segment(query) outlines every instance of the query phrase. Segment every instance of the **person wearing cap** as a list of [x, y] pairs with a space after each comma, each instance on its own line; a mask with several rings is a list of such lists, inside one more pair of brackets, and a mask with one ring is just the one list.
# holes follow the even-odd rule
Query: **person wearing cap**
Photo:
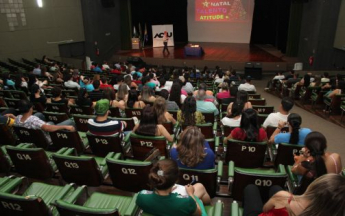
[[112, 136], [117, 134], [123, 131], [126, 126], [126, 122], [110, 119], [108, 119], [110, 104], [109, 100], [107, 99], [102, 99], [96, 102], [95, 109], [96, 118], [93, 118], [88, 120], [88, 124], [89, 132], [92, 134], [102, 136]]
[[246, 82], [244, 84], [240, 84], [238, 88], [239, 92], [240, 90], [249, 91], [256, 92], [256, 89], [254, 85], [252, 84], [251, 83], [251, 77], [249, 76], [247, 76], [245, 80]]

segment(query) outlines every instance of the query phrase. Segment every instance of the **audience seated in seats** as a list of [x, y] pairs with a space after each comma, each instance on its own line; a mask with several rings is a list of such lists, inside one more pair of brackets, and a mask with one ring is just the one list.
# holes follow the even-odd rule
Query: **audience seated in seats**
[[325, 215], [340, 216], [344, 215], [345, 197], [345, 178], [342, 176], [334, 174], [328, 174], [319, 178], [309, 185], [309, 186], [304, 194], [300, 196], [296, 196], [284, 190], [278, 186], [271, 187], [270, 192], [271, 197], [264, 206], [263, 203], [258, 186], [252, 185], [248, 185], [244, 191], [244, 200], [243, 204], [244, 208], [243, 216], [291, 216], [295, 215], [302, 216], [309, 216], [313, 215], [318, 216]]
[[33, 74], [39, 76], [43, 76], [41, 69], [41, 68], [40, 64], [36, 64], [36, 65], [32, 72]]
[[126, 76], [124, 79], [124, 81], [129, 88], [132, 89], [137, 89], [138, 87], [138, 85], [134, 82], [133, 82], [131, 77], [130, 76]]
[[[108, 85], [108, 81], [106, 77], [104, 77], [101, 79], [101, 83], [99, 87], [101, 90], [108, 88], [114, 89], [113, 88], [113, 86], [109, 84]], [[95, 83], [93, 83], [93, 84], [95, 88]]]
[[230, 104], [232, 104], [230, 108], [228, 108], [228, 110], [227, 114], [223, 119], [222, 117], [221, 121], [224, 126], [235, 127], [239, 127], [240, 125], [242, 112], [244, 108], [244, 104], [241, 102], [237, 102], [233, 103]]
[[223, 82], [222, 84], [221, 82], [221, 90], [216, 96], [217, 100], [218, 99], [230, 98], [231, 97], [229, 89], [228, 84], [227, 82]]
[[191, 96], [188, 96], [185, 101], [186, 102], [182, 105], [182, 109], [177, 112], [177, 119], [180, 124], [184, 126], [193, 126], [197, 124], [204, 124], [205, 122], [205, 118], [201, 112], [196, 109], [197, 107], [195, 98]]
[[297, 85], [303, 86], [304, 87], [308, 87], [313, 80], [312, 81], [311, 74], [312, 76], [311, 71], [310, 73], [306, 73], [302, 79], [293, 86], [293, 89], [296, 89]]
[[[243, 108], [243, 110], [247, 109], [252, 108], [252, 106], [251, 102], [248, 101], [248, 93], [245, 91], [238, 91], [236, 97], [236, 101], [234, 102], [239, 103], [240, 103], [244, 105]], [[231, 102], [228, 107], [227, 109], [229, 114], [229, 109], [231, 109], [233, 105], [233, 102]]]
[[287, 73], [285, 73], [284, 77], [286, 77], [282, 80], [284, 81], [294, 78], [295, 78], [295, 71], [293, 70], [288, 71]]
[[32, 85], [31, 90], [30, 101], [33, 103], [41, 103], [44, 107], [47, 101], [47, 98], [43, 95], [41, 95], [41, 91], [39, 86], [37, 84], [33, 84], [35, 85]]
[[337, 85], [334, 90], [332, 90], [326, 93], [325, 96], [329, 98], [333, 98], [335, 96], [333, 95], [345, 94], [345, 81], [341, 80], [339, 80]]
[[121, 117], [125, 117], [125, 107], [127, 103], [128, 97], [128, 88], [127, 84], [121, 84], [119, 87], [119, 89], [116, 94], [116, 101], [120, 104], [119, 109]]
[[147, 105], [143, 110], [141, 119], [139, 125], [137, 125], [133, 128], [133, 132], [134, 132], [139, 135], [150, 136], [164, 136], [169, 142], [173, 142], [173, 138], [165, 128], [165, 127], [157, 122], [157, 116], [152, 106]]
[[193, 85], [189, 82], [189, 74], [187, 73], [185, 73], [183, 77], [180, 78], [180, 79], [182, 82], [182, 89], [186, 91], [188, 95], [189, 94], [193, 94], [194, 90], [194, 89]]
[[157, 87], [155, 91], [159, 91], [159, 92], [164, 89], [168, 91], [170, 91], [170, 87], [165, 85], [166, 83], [165, 77], [164, 79], [163, 77], [159, 79], [160, 84], [158, 88]]
[[146, 75], [147, 76], [143, 76], [141, 80], [142, 82], [143, 87], [146, 86], [154, 90], [155, 90], [156, 86], [156, 84], [152, 82], [150, 82], [150, 77]]
[[10, 79], [10, 74], [7, 72], [3, 73], [2, 74], [2, 82], [4, 83], [2, 83], [4, 87], [4, 89], [14, 89], [15, 87], [15, 82]]
[[88, 92], [92, 92], [94, 89], [93, 85], [91, 83], [90, 78], [85, 76], [86, 77], [82, 76], [81, 77], [81, 78], [79, 82], [81, 88], [85, 88], [87, 91]]
[[215, 84], [219, 84], [224, 82], [224, 76], [223, 78], [224, 75], [222, 71], [220, 70], [218, 70], [216, 74], [214, 82]]
[[116, 80], [116, 84], [113, 85], [113, 88], [116, 90], [118, 90], [119, 86], [123, 83], [124, 83], [124, 79], [123, 75], [118, 75], [120, 76], [117, 76], [115, 80]]
[[65, 79], [64, 85], [66, 88], [73, 89], [79, 89], [80, 87], [80, 85], [76, 82], [73, 81], [73, 77], [72, 75], [68, 73], [69, 74], [65, 74], [64, 77], [64, 81]]
[[47, 80], [41, 81], [37, 79], [36, 75], [32, 74], [29, 74], [28, 77], [29, 78], [28, 85], [30, 91], [32, 86], [32, 85], [37, 84], [41, 89], [47, 87], [45, 86], [49, 83], [48, 82]]
[[[94, 102], [100, 100], [102, 98], [102, 94], [103, 94], [102, 90], [100, 90], [100, 81], [98, 80], [94, 80], [96, 81], [93, 81], [94, 90], [93, 91], [88, 93], [90, 99]], [[112, 86], [111, 87], [112, 89]]]
[[184, 102], [186, 98], [186, 95], [182, 94], [181, 89], [182, 88], [179, 82], [174, 82], [171, 88], [170, 94], [169, 101], [174, 101], [180, 108], [181, 106]]
[[128, 92], [128, 96], [127, 107], [130, 108], [141, 108], [145, 107], [145, 103], [143, 101], [139, 101], [138, 99], [138, 95], [137, 90], [133, 89]]
[[[79, 74], [80, 74], [79, 70], [78, 69], [74, 69], [72, 72], [72, 79], [74, 82], [79, 83], [79, 82], [81, 78]], [[71, 73], [71, 72], [67, 72], [70, 73]]]
[[277, 72], [277, 73], [273, 78], [273, 80], [281, 80], [285, 79], [285, 77], [281, 71]]
[[65, 104], [69, 106], [72, 105], [74, 105], [74, 101], [75, 100], [71, 99], [62, 98], [62, 91], [60, 87], [54, 87], [51, 91], [52, 96], [51, 101], [51, 103], [54, 103]]
[[225, 140], [233, 139], [237, 140], [253, 142], [260, 142], [267, 141], [267, 136], [266, 131], [262, 128], [259, 127], [258, 122], [257, 112], [253, 109], [247, 109], [243, 111], [241, 119], [240, 127], [232, 130], [231, 133]]
[[18, 75], [14, 77], [15, 87], [16, 90], [21, 90], [27, 93], [28, 93], [28, 84], [25, 78], [22, 74], [18, 74]]
[[321, 76], [317, 75], [315, 75], [314, 81], [310, 83], [309, 87], [321, 87]]
[[98, 63], [94, 62], [96, 63], [91, 64], [94, 66], [91, 68], [91, 71], [98, 73], [102, 73], [103, 72], [101, 68]]
[[251, 79], [253, 79], [249, 76], [247, 76], [245, 80], [246, 82], [244, 84], [240, 84], [238, 88], [239, 91], [244, 90], [242, 91], [247, 91], [256, 92], [256, 89], [254, 85], [252, 84], [251, 83]]
[[33, 129], [37, 130], [39, 129], [43, 131], [48, 142], [51, 143], [51, 139], [49, 133], [47, 132], [52, 132], [56, 131], [61, 130], [75, 131], [74, 123], [73, 121], [69, 119], [60, 123], [56, 125], [52, 125], [55, 124], [51, 122], [47, 123], [45, 122], [45, 118], [43, 114], [38, 112], [33, 115], [33, 104], [30, 102], [26, 100], [20, 100], [18, 105], [19, 111], [21, 114], [16, 117], [15, 122], [15, 126], [22, 127], [29, 129]]
[[95, 103], [92, 102], [88, 97], [88, 93], [85, 88], [81, 88], [78, 93], [78, 98], [77, 96], [76, 104], [81, 107], [83, 106], [92, 107], [93, 107]]
[[102, 70], [106, 71], [110, 71], [111, 69], [107, 62], [105, 61], [103, 61], [102, 68]]
[[291, 171], [296, 174], [302, 176], [306, 175], [310, 178], [317, 178], [325, 174], [329, 173], [333, 173], [337, 174], [341, 173], [342, 169], [342, 164], [341, 159], [339, 154], [326, 152], [325, 151], [327, 147], [327, 141], [324, 135], [319, 132], [312, 132], [307, 135], [305, 142], [305, 146], [302, 150], [300, 155], [295, 155], [294, 157], [295, 163], [292, 168]]
[[210, 169], [214, 168], [215, 164], [215, 156], [207, 141], [206, 142], [204, 136], [198, 127], [194, 126], [188, 126], [183, 132], [180, 136], [178, 144], [173, 146], [173, 147], [170, 151], [170, 155], [171, 159], [177, 162], [178, 166], [182, 168], [195, 169]]
[[213, 91], [209, 90], [207, 90], [207, 85], [204, 83], [200, 83], [199, 86], [198, 90], [194, 91], [194, 94], [192, 95], [196, 96], [197, 96], [197, 95], [199, 91], [200, 90], [204, 90], [206, 92], [207, 98], [209, 101], [213, 101], [214, 99], [213, 95]]
[[153, 91], [150, 87], [146, 86], [145, 85], [142, 89], [141, 94], [139, 97], [139, 100], [143, 101], [144, 103], [146, 102], [153, 103], [156, 99], [155, 95], [154, 97], [154, 93]]
[[102, 99], [107, 99], [110, 103], [110, 107], [115, 107], [116, 109], [116, 107], [120, 109], [121, 110], [125, 110], [125, 106], [126, 104], [124, 100], [118, 101], [114, 99], [116, 98], [115, 91], [113, 89], [109, 88], [108, 88], [104, 90], [103, 89], [103, 94]]
[[289, 111], [293, 108], [294, 104], [294, 100], [288, 97], [284, 97], [286, 98], [283, 98], [280, 105], [278, 109], [279, 110], [278, 112], [269, 114], [265, 121], [264, 120], [263, 127], [265, 128], [268, 126], [277, 127], [279, 122], [280, 121], [287, 122], [287, 118], [289, 114]]
[[328, 72], [324, 72], [323, 77], [321, 79], [321, 83], [329, 83], [330, 82], [329, 73]]
[[[274, 132], [271, 136], [269, 141], [276, 144], [285, 143], [293, 144], [304, 145], [306, 136], [312, 131], [308, 128], [300, 128], [302, 121], [302, 119], [300, 115], [295, 113], [291, 113], [288, 117], [287, 122], [285, 122], [279, 121], [278, 126]], [[289, 132], [287, 133], [281, 133], [281, 128], [288, 126], [289, 128]]]
[[154, 110], [156, 113], [158, 121], [158, 124], [162, 124], [167, 122], [171, 122], [172, 124], [176, 124], [176, 120], [173, 117], [167, 110], [166, 102], [164, 98], [162, 97], [157, 97], [153, 105]]
[[199, 89], [196, 97], [196, 101], [197, 111], [203, 112], [206, 113], [214, 113], [214, 115], [218, 115], [219, 114], [219, 110], [218, 109], [213, 102], [206, 101], [207, 95], [206, 97], [206, 92], [205, 90], [201, 90]]
[[163, 88], [160, 92], [160, 96], [164, 98], [166, 101], [167, 106], [167, 110], [179, 110], [179, 106], [177, 105], [175, 101], [171, 101], [167, 99], [169, 99], [169, 94], [168, 90], [164, 89]]
[[95, 111], [96, 117], [88, 120], [88, 124], [89, 132], [95, 135], [102, 136], [108, 136], [115, 135], [119, 133], [123, 132], [126, 126], [126, 122], [122, 121], [108, 119], [110, 104], [109, 100], [105, 99], [98, 100], [95, 106]]
[[145, 190], [139, 192], [136, 203], [144, 212], [154, 215], [174, 215], [178, 216], [201, 215], [207, 215], [203, 205], [210, 204], [211, 200], [205, 188], [202, 184], [198, 183], [194, 185], [189, 185], [183, 186], [174, 184], [178, 181], [179, 170], [176, 162], [169, 159], [163, 159], [165, 160], [160, 160], [150, 169], [149, 179], [151, 186], [155, 190], [151, 191]]

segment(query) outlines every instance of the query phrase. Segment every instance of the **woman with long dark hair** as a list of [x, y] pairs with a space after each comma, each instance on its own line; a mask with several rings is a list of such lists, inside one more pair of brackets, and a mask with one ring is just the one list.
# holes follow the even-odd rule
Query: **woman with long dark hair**
[[[288, 117], [287, 122], [278, 121], [278, 126], [274, 132], [271, 136], [269, 141], [276, 144], [283, 143], [296, 144], [300, 145], [304, 145], [306, 136], [312, 131], [308, 128], [301, 128], [302, 119], [300, 115], [295, 113], [291, 113]], [[288, 126], [289, 128], [289, 132], [287, 133], [281, 133], [281, 128]]]
[[244, 141], [256, 142], [260, 142], [267, 141], [267, 136], [266, 131], [262, 128], [260, 128], [258, 124], [257, 113], [255, 110], [251, 109], [246, 109], [242, 114], [240, 126], [239, 128], [235, 128], [227, 138], [228, 139], [232, 139]]
[[201, 124], [205, 123], [205, 118], [202, 113], [196, 110], [196, 101], [194, 97], [192, 96], [188, 96], [185, 100], [184, 104], [182, 105], [182, 109], [177, 112], [177, 119], [180, 124], [187, 126], [193, 126], [197, 124]]
[[41, 91], [39, 86], [37, 84], [33, 84], [31, 88], [30, 102], [31, 101], [33, 103], [41, 103], [44, 107], [46, 103], [47, 102], [47, 98], [43, 95], [41, 95]]
[[169, 101], [174, 101], [180, 108], [182, 104], [183, 104], [186, 97], [185, 95], [181, 94], [181, 91], [182, 87], [179, 82], [174, 82], [171, 88], [170, 92]]
[[134, 132], [139, 135], [150, 136], [163, 136], [170, 142], [174, 141], [173, 140], [173, 139], [169, 133], [162, 124], [158, 124], [157, 116], [153, 108], [149, 105], [147, 105], [143, 110], [141, 119], [139, 125], [137, 125], [133, 128], [133, 132]]
[[240, 126], [242, 111], [244, 107], [244, 104], [241, 102], [234, 102], [236, 103], [232, 103], [232, 106], [228, 108], [228, 112], [227, 114], [221, 121], [223, 125], [231, 127], [238, 127]]
[[145, 103], [142, 101], [138, 100], [138, 95], [137, 90], [133, 89], [128, 92], [128, 96], [127, 107], [130, 108], [141, 108], [145, 107]]
[[[238, 91], [236, 97], [236, 101], [234, 102], [239, 103], [243, 103], [243, 110], [247, 109], [252, 108], [252, 106], [251, 102], [248, 101], [248, 93], [246, 91], [240, 90], [242, 91]], [[233, 102], [229, 104], [227, 109], [229, 114], [229, 109], [231, 109], [233, 104]]]
[[173, 117], [167, 110], [167, 105], [165, 99], [162, 97], [157, 97], [153, 105], [154, 110], [156, 113], [158, 121], [159, 124], [168, 123], [166, 122], [171, 122], [172, 124], [176, 124], [176, 120]]

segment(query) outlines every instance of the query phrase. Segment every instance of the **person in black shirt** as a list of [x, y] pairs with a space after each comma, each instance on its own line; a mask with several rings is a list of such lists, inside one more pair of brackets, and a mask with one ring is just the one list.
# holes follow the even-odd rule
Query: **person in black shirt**
[[102, 90], [100, 90], [100, 81], [98, 80], [94, 80], [96, 81], [93, 81], [94, 90], [93, 91], [88, 93], [89, 97], [91, 100], [92, 101], [94, 102], [99, 100], [102, 99]]
[[51, 103], [65, 104], [69, 106], [72, 105], [76, 104], [75, 103], [73, 99], [67, 99], [62, 97], [62, 92], [61, 88], [57, 87], [54, 87], [51, 91], [52, 96], [51, 101]]
[[46, 103], [47, 102], [47, 98], [43, 95], [41, 95], [41, 91], [39, 85], [35, 84], [33, 84], [31, 88], [30, 102], [31, 101], [33, 103], [41, 103], [44, 107]]

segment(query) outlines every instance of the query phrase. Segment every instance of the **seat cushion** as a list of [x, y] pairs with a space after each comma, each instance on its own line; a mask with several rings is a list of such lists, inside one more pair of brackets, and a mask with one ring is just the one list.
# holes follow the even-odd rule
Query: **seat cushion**
[[61, 186], [48, 185], [43, 183], [38, 183], [34, 182], [36, 183], [32, 183], [28, 189], [27, 189], [23, 195], [24, 197], [27, 196], [34, 195], [38, 197], [41, 197], [42, 199], [46, 204], [46, 205], [50, 205], [51, 203], [64, 187]]
[[108, 168], [105, 162], [104, 163], [105, 159], [101, 157], [94, 157], [95, 160], [99, 168], [102, 164], [103, 162], [104, 166], [102, 166], [102, 170], [101, 171], [104, 178], [108, 173]]

